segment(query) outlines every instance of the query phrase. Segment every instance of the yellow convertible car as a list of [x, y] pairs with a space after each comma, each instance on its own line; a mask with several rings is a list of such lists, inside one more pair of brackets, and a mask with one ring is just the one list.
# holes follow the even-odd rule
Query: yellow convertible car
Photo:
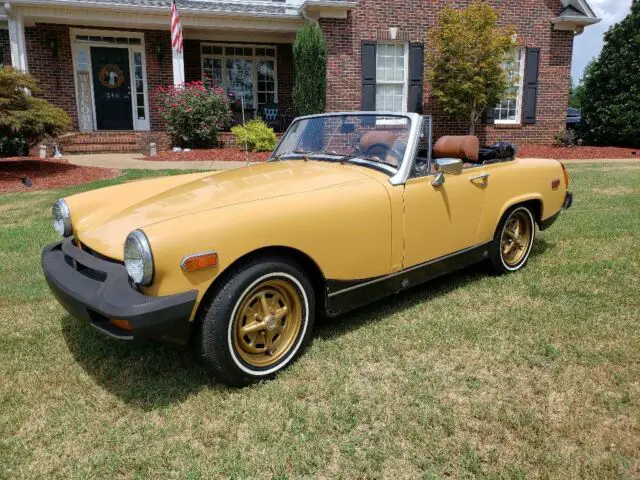
[[61, 199], [53, 207], [53, 227], [64, 238], [43, 250], [42, 269], [53, 294], [70, 313], [109, 336], [122, 340], [157, 339], [193, 347], [218, 381], [240, 386], [272, 376], [296, 360], [310, 339], [316, 314], [333, 316], [482, 260], [497, 274], [517, 271], [527, 263], [537, 227], [546, 230], [572, 201], [567, 172], [558, 160], [519, 160], [499, 149], [480, 149], [476, 137], [441, 137], [432, 148], [430, 118], [414, 114], [355, 112], [325, 114], [298, 118], [292, 123], [268, 162], [231, 171], [198, 173], [152, 179], [95, 190]]

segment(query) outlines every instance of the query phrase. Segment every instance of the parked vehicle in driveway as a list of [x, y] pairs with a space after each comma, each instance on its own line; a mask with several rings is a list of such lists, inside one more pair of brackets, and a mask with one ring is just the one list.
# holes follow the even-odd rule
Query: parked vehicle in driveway
[[519, 271], [528, 261], [537, 228], [547, 229], [572, 202], [567, 173], [560, 161], [486, 157], [479, 161], [479, 145], [476, 137], [442, 137], [431, 149], [430, 118], [414, 114], [355, 112], [325, 114], [299, 118], [292, 123], [268, 162], [236, 170], [164, 177], [100, 189], [60, 199], [53, 207], [53, 226], [63, 239], [43, 250], [43, 272], [54, 295], [71, 314], [109, 336], [122, 340], [157, 339], [192, 346], [218, 380], [233, 385], [243, 385], [272, 376], [295, 361], [309, 341], [317, 313], [336, 315], [476, 262], [486, 261], [497, 274]]
[[582, 122], [581, 110], [575, 108], [569, 107], [567, 111], [567, 128], [575, 128]]

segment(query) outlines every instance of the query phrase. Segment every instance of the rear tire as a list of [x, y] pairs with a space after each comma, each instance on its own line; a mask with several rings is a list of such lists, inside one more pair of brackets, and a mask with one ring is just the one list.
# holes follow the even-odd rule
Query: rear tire
[[499, 224], [489, 249], [490, 267], [492, 273], [500, 275], [517, 271], [524, 267], [528, 261], [535, 236], [535, 222], [532, 210], [528, 205], [516, 205], [508, 210], [503, 216]]
[[199, 336], [195, 339], [197, 351], [217, 381], [233, 386], [243, 386], [272, 377], [295, 361], [304, 349], [310, 338], [315, 318], [315, 301], [313, 288], [303, 271], [295, 262], [280, 258], [261, 258], [235, 267], [227, 277], [225, 283], [202, 310], [198, 319], [200, 323]]

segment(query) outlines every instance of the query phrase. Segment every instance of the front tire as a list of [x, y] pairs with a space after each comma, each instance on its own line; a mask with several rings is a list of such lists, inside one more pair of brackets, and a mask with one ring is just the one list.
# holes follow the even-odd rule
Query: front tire
[[504, 214], [499, 224], [490, 247], [489, 252], [491, 271], [498, 275], [517, 271], [524, 267], [528, 261], [535, 237], [535, 221], [531, 208], [525, 205], [520, 205], [511, 208]]
[[263, 379], [271, 378], [294, 361], [300, 355], [310, 338], [315, 318], [315, 301], [313, 288], [303, 271], [296, 263], [285, 259], [259, 259], [239, 266], [234, 269], [206, 307], [202, 309], [200, 338], [196, 339], [202, 359], [212, 372], [216, 380], [234, 386], [244, 386]]

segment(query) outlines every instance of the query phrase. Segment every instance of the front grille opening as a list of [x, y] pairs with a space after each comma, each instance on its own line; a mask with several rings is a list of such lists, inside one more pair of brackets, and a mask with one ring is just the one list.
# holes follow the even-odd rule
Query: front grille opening
[[65, 255], [64, 258], [65, 262], [72, 268], [84, 276], [92, 280], [103, 282], [105, 281], [107, 277], [106, 273], [93, 269], [81, 264], [69, 256]]

